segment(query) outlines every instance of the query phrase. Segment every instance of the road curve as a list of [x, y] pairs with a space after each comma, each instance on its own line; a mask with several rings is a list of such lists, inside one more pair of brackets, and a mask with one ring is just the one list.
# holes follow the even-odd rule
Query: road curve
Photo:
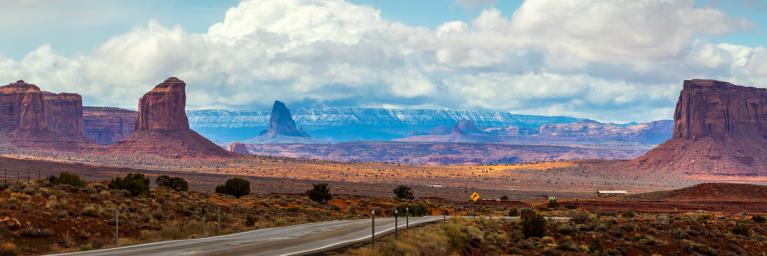
[[[167, 241], [107, 249], [56, 255], [87, 256], [116, 255], [221, 255], [231, 256], [248, 255], [304, 255], [322, 252], [369, 240], [371, 235], [371, 219], [361, 219], [359, 220], [344, 220], [313, 223], [277, 228], [264, 229], [220, 236], [195, 239]], [[376, 218], [376, 236], [394, 232], [394, 218]], [[430, 216], [428, 217], [410, 217], [410, 227], [426, 223], [440, 221], [442, 217]], [[405, 218], [399, 218], [398, 226], [404, 230], [405, 224]]]

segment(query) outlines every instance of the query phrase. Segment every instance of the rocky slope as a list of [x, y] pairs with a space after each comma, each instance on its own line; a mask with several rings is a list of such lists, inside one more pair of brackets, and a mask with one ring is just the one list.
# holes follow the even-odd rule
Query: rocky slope
[[103, 145], [110, 145], [117, 141], [125, 139], [131, 133], [135, 130], [138, 112], [124, 109], [107, 107], [83, 107], [84, 129], [84, 135], [93, 142]]
[[133, 154], [138, 153], [153, 154], [165, 157], [182, 158], [206, 158], [231, 157], [231, 153], [213, 143], [189, 128], [185, 108], [186, 99], [185, 88], [186, 84], [178, 78], [172, 77], [159, 84], [140, 99], [138, 108], [139, 110], [136, 125], [136, 130], [123, 141], [118, 142], [110, 146], [109, 150], [114, 153]]
[[662, 144], [636, 160], [629, 162], [625, 168], [645, 170], [655, 170], [679, 172], [691, 175], [733, 175], [744, 176], [767, 175], [767, 89], [740, 86], [725, 82], [710, 80], [685, 80], [676, 108], [673, 138]]
[[58, 94], [42, 91], [38, 86], [21, 81], [0, 87], [0, 109], [5, 110], [0, 113], [0, 142], [5, 142], [20, 147], [77, 150], [88, 145], [87, 141], [83, 136], [83, 115], [82, 100], [79, 94], [63, 93]]

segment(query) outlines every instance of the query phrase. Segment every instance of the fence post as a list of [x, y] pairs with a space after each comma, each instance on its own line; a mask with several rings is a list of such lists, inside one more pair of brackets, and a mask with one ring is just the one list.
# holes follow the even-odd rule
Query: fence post
[[395, 240], [399, 239], [398, 238], [398, 211], [395, 207], [394, 213], [395, 223]]
[[205, 236], [206, 231], [205, 220], [205, 208], [203, 205], [201, 212], [202, 231], [202, 236]]
[[221, 210], [220, 206], [218, 206], [217, 211], [217, 220], [216, 235], [218, 235], [220, 234], [221, 218]]
[[115, 210], [116, 211], [115, 220], [115, 245], [118, 245], [119, 241], [119, 213], [120, 211], [118, 206]]
[[372, 236], [371, 234], [371, 239], [373, 250], [375, 250], [375, 210], [372, 210], [372, 219], [371, 230]]
[[406, 207], [406, 232], [405, 230], [406, 234], [409, 230], [409, 207]]

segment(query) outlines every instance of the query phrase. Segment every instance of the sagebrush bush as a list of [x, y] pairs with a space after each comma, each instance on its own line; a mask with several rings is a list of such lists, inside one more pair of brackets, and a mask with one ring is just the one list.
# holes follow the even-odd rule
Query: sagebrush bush
[[176, 191], [188, 191], [189, 189], [188, 182], [182, 178], [180, 177], [171, 177], [166, 175], [162, 175], [156, 178], [156, 180], [157, 186], [164, 187], [172, 189]]
[[54, 176], [49, 177], [49, 182], [53, 184], [63, 184], [70, 185], [75, 187], [79, 187], [81, 188], [85, 186], [85, 182], [80, 178], [80, 176], [74, 173], [66, 172], [61, 172], [58, 177]]
[[748, 227], [746, 225], [742, 224], [737, 224], [732, 228], [731, 232], [734, 234], [748, 237], [749, 235], [750, 237], [750, 231]]
[[428, 205], [421, 203], [404, 203], [406, 204], [401, 204], [396, 207], [396, 208], [401, 215], [409, 214], [412, 216], [421, 216], [425, 215], [430, 214], [430, 209]]
[[519, 216], [520, 214], [519, 210], [516, 208], [511, 208], [508, 212], [508, 216], [515, 217]]
[[231, 195], [237, 198], [250, 194], [250, 182], [244, 179], [238, 178], [231, 178], [225, 182], [225, 184], [217, 186], [215, 189], [215, 192], [221, 194]]
[[535, 237], [541, 237], [545, 235], [546, 229], [546, 222], [545, 218], [541, 215], [536, 213], [528, 217], [523, 219], [523, 232], [526, 238]]
[[132, 196], [147, 195], [149, 192], [149, 188], [150, 180], [141, 173], [130, 173], [123, 178], [117, 177], [111, 180], [109, 184], [109, 189], [114, 189], [127, 190], [130, 194]]
[[311, 200], [322, 204], [326, 203], [330, 200], [332, 199], [332, 195], [330, 191], [329, 187], [327, 183], [319, 183], [317, 184], [313, 184], [313, 189], [309, 190], [306, 192], [308, 196]]
[[752, 217], [752, 221], [754, 221], [756, 223], [764, 223], [766, 220], [766, 218], [760, 215], [756, 215]]

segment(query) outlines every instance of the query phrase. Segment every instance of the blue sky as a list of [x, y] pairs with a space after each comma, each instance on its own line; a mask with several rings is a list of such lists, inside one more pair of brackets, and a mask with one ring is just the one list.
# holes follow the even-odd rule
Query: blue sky
[[88, 105], [108, 105], [132, 108], [140, 95], [167, 76], [178, 76], [189, 82], [189, 108], [267, 109], [274, 99], [285, 100], [291, 107], [310, 106], [482, 109], [528, 114], [569, 115], [613, 122], [643, 121], [670, 119], [682, 80], [692, 78], [711, 78], [758, 86], [767, 86], [767, 14], [767, 2], [754, 0], [728, 1], [721, 0], [621, 1], [581, 0], [435, 0], [431, 1], [379, 0], [263, 0], [244, 2], [233, 0], [133, 0], [13, 1], [0, 0], [0, 33], [6, 36], [0, 42], [0, 78], [7, 82], [24, 79], [52, 91], [80, 92]]

